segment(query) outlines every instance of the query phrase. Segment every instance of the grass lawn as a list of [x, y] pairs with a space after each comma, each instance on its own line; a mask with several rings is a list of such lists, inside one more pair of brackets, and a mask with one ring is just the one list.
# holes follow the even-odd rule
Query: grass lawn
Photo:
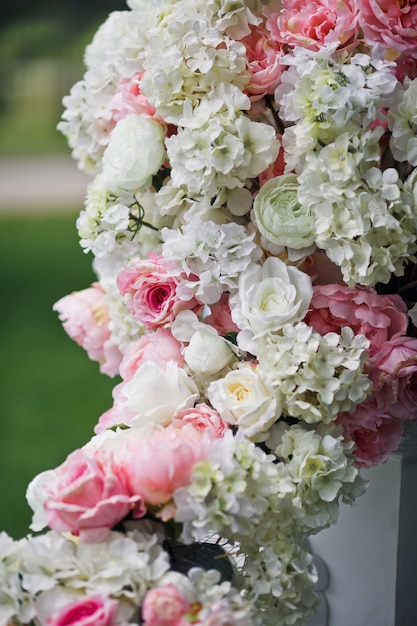
[[91, 258], [84, 255], [79, 245], [75, 225], [75, 212], [54, 216], [0, 217], [0, 288], [2, 296], [0, 310], [0, 387], [1, 391], [0, 416], [0, 488], [2, 496], [0, 508], [0, 528], [16, 538], [26, 535], [32, 514], [25, 500], [26, 485], [38, 472], [54, 467], [63, 461], [69, 452], [83, 445], [93, 434], [92, 429], [100, 414], [112, 405], [111, 390], [116, 382], [99, 373], [98, 365], [90, 361], [84, 351], [67, 336], [51, 306], [66, 293], [88, 287], [94, 278], [91, 268]]

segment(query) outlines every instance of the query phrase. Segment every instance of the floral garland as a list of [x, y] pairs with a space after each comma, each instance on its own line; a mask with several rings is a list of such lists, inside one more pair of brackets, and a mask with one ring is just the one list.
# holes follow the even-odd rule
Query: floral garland
[[414, 1], [350, 0], [233, 0], [128, 0], [129, 10], [111, 13], [85, 51], [86, 74], [63, 101], [66, 109], [58, 128], [65, 134], [80, 168], [95, 176], [77, 223], [82, 249], [93, 254], [97, 283], [61, 299], [55, 306], [66, 331], [109, 376], [118, 376], [113, 406], [100, 417], [91, 440], [54, 469], [36, 476], [26, 494], [34, 512], [31, 530], [45, 532], [17, 541], [0, 534], [0, 626], [30, 624], [38, 626], [189, 626], [277, 626], [302, 625], [315, 610], [315, 572], [305, 539], [337, 521], [340, 502], [351, 503], [367, 489], [359, 469], [385, 462], [400, 443], [404, 423], [417, 419], [417, 310], [414, 297], [417, 241], [417, 6]]

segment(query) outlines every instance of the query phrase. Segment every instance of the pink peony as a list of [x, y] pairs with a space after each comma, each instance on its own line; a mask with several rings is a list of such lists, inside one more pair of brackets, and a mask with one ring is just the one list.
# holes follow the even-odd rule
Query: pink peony
[[391, 453], [397, 449], [400, 443], [402, 432], [401, 423], [383, 412], [379, 406], [378, 396], [374, 395], [364, 403], [357, 406], [352, 414], [341, 414], [336, 421], [343, 426], [346, 439], [354, 440], [356, 464], [361, 467], [371, 467], [384, 462], [388, 459]]
[[118, 85], [116, 93], [111, 100], [109, 105], [112, 110], [113, 116], [113, 120], [117, 122], [130, 114], [138, 114], [144, 117], [152, 118], [159, 122], [163, 123], [163, 120], [157, 112], [155, 108], [150, 104], [148, 99], [141, 91], [140, 84], [145, 72], [141, 72], [130, 78], [121, 78]]
[[171, 266], [161, 257], [153, 256], [150, 260], [139, 260], [133, 267], [122, 268], [117, 275], [117, 285], [121, 294], [125, 299], [126, 304], [130, 312], [149, 329], [154, 329], [160, 326], [168, 326], [180, 311], [185, 309], [198, 310], [202, 307], [194, 298], [187, 301], [180, 299], [177, 294], [177, 287], [181, 281], [181, 275], [173, 274]]
[[104, 301], [105, 292], [100, 284], [96, 282], [89, 288], [67, 295], [56, 302], [53, 308], [57, 312], [65, 330], [72, 339], [86, 350], [90, 359], [100, 363], [100, 371], [110, 376], [118, 375], [118, 370], [121, 359], [121, 353], [118, 347], [112, 340], [108, 324], [109, 320], [108, 309]]
[[144, 599], [142, 606], [142, 614], [143, 626], [187, 626], [191, 623], [184, 618], [185, 614], [191, 611], [193, 607], [189, 600], [185, 597], [175, 585], [169, 583], [149, 590]]
[[385, 410], [391, 416], [402, 421], [412, 421], [417, 419], [417, 338], [401, 336], [385, 343], [381, 348], [370, 360], [368, 367], [368, 373], [373, 383], [374, 390], [377, 394], [381, 406], [386, 405]]
[[351, 289], [345, 286], [336, 284], [315, 285], [309, 311], [304, 321], [322, 335], [331, 332], [340, 333], [341, 328], [348, 326], [354, 330], [355, 334], [364, 334], [370, 341], [369, 352], [372, 356], [379, 351], [384, 343], [401, 336], [407, 331], [407, 315], [405, 302], [398, 296], [390, 296], [378, 295], [373, 289], [365, 288], [359, 288]]
[[174, 420], [172, 422], [172, 426], [179, 429], [188, 427], [192, 427], [202, 434], [204, 433], [211, 439], [219, 438], [224, 436], [225, 431], [229, 428], [229, 424], [223, 421], [219, 413], [205, 403], [198, 403], [195, 407], [186, 409], [178, 413]]
[[135, 416], [135, 412], [125, 405], [126, 397], [124, 394], [124, 388], [127, 381], [123, 381], [113, 388], [112, 394], [114, 401], [113, 406], [101, 415], [97, 424], [94, 429], [95, 434], [99, 434], [103, 432], [107, 429], [122, 425], [128, 425], [133, 417]]
[[283, 8], [280, 12], [272, 13], [267, 20], [267, 27], [274, 41], [291, 46], [299, 46], [315, 50], [323, 45], [337, 42], [340, 47], [345, 47], [356, 43], [359, 31], [357, 13], [351, 0], [282, 0]]
[[[157, 431], [151, 438], [128, 441], [120, 455], [115, 454], [115, 461], [118, 465], [118, 471], [123, 474], [130, 494], [135, 497], [139, 496], [147, 506], [156, 507], [155, 513], [164, 520], [171, 518], [176, 511], [169, 505], [175, 490], [189, 483], [194, 465], [206, 456], [206, 448], [205, 441], [199, 434], [196, 429], [176, 429], [169, 426], [161, 431]], [[161, 505], [167, 505], [161, 510]]]
[[275, 42], [271, 40], [268, 33], [263, 25], [259, 25], [251, 28], [251, 33], [240, 41], [246, 46], [246, 54], [248, 61], [248, 68], [250, 75], [250, 79], [245, 89], [252, 101], [258, 100], [269, 94], [273, 94], [279, 82], [284, 66], [280, 65], [280, 60], [284, 53], [281, 46]]
[[116, 612], [118, 605], [117, 601], [97, 593], [96, 595], [89, 596], [73, 601], [56, 615], [52, 616], [47, 619], [46, 626], [113, 626], [117, 623], [115, 619]]
[[155, 332], [149, 333], [129, 345], [125, 351], [120, 367], [120, 375], [126, 381], [131, 380], [139, 367], [146, 361], [152, 361], [161, 367], [165, 366], [167, 362], [173, 360], [181, 367], [184, 361], [181, 351], [183, 345], [173, 337], [169, 329], [157, 328]]
[[416, 54], [417, 48], [417, 5], [415, 0], [351, 0], [359, 14], [359, 21], [366, 43], [372, 46], [379, 44], [384, 48], [388, 48], [398, 53], [407, 51]]
[[88, 543], [93, 543], [101, 541], [112, 527], [127, 515], [135, 507], [135, 512], [139, 517], [143, 512], [140, 506], [140, 496], [129, 494], [126, 484], [125, 478], [113, 461], [112, 456], [99, 451], [93, 453], [83, 449], [79, 449], [70, 454], [64, 463], [55, 470], [55, 477], [45, 486], [46, 496], [44, 506], [47, 516], [47, 522], [50, 528], [58, 532], [70, 532], [75, 535], [79, 535], [80, 539]]

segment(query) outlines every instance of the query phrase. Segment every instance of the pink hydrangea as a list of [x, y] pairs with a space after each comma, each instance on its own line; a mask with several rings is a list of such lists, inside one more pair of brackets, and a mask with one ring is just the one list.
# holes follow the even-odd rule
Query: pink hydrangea
[[282, 0], [283, 9], [279, 12], [272, 13], [267, 20], [267, 27], [273, 40], [289, 46], [300, 46], [315, 50], [325, 44], [338, 43], [338, 47], [345, 47], [356, 43], [359, 30], [357, 12], [351, 0]]
[[139, 114], [144, 117], [148, 118], [152, 118], [159, 122], [163, 123], [163, 120], [154, 107], [150, 104], [148, 99], [141, 91], [140, 84], [145, 72], [141, 72], [130, 78], [121, 77], [116, 92], [109, 104], [112, 111], [114, 121], [117, 122], [130, 114]]
[[67, 334], [79, 345], [85, 349], [90, 359], [99, 363], [101, 372], [111, 376], [117, 375], [122, 356], [118, 346], [113, 342], [109, 328], [109, 312], [104, 300], [105, 292], [99, 283], [95, 282], [89, 288], [67, 295], [55, 303], [53, 309], [57, 311]]
[[157, 328], [156, 331], [146, 334], [138, 340], [129, 344], [124, 353], [122, 361], [119, 368], [121, 377], [126, 381], [131, 380], [135, 373], [142, 363], [149, 360], [154, 362], [161, 367], [165, 366], [167, 362], [173, 360], [179, 365], [183, 365], [184, 361], [181, 351], [183, 345], [173, 337], [170, 330], [163, 328]]
[[401, 52], [408, 52], [416, 56], [417, 48], [416, 42], [417, 32], [417, 5], [415, 0], [351, 0], [359, 14], [359, 21], [366, 43], [372, 46], [378, 44], [385, 48], [392, 49], [397, 54]]
[[141, 438], [127, 442], [120, 454], [115, 453], [115, 461], [118, 466], [118, 472], [123, 474], [130, 494], [135, 497], [140, 496], [147, 508], [164, 520], [170, 519], [176, 511], [171, 502], [174, 491], [188, 484], [191, 479], [191, 474], [195, 464], [206, 457], [208, 440], [204, 439], [195, 429], [178, 429], [168, 426], [164, 430], [155, 432], [153, 436], [145, 439]]
[[116, 622], [116, 613], [119, 603], [115, 600], [99, 594], [95, 594], [74, 601], [67, 605], [57, 614], [49, 617], [46, 622], [46, 626], [115, 626]]
[[149, 590], [144, 599], [142, 606], [142, 614], [143, 626], [189, 626], [190, 622], [184, 616], [193, 609], [191, 603], [174, 584], [169, 583]]
[[205, 403], [198, 403], [195, 407], [186, 409], [178, 413], [172, 422], [172, 426], [179, 429], [184, 428], [191, 427], [202, 434], [206, 434], [211, 439], [223, 437], [225, 432], [229, 428], [229, 424], [223, 421], [219, 413]]
[[180, 311], [185, 309], [200, 310], [202, 305], [193, 298], [186, 300], [181, 300], [178, 295], [177, 288], [183, 278], [177, 271], [161, 257], [154, 255], [148, 260], [140, 260], [131, 267], [125, 267], [120, 270], [117, 276], [117, 285], [121, 294], [125, 299], [126, 305], [132, 315], [144, 324], [147, 329], [154, 329], [160, 326], [168, 326]]
[[285, 68], [280, 64], [280, 60], [284, 53], [281, 45], [271, 39], [263, 24], [251, 28], [251, 33], [240, 41], [246, 46], [246, 54], [248, 62], [248, 70], [250, 74], [250, 79], [245, 89], [250, 97], [251, 101], [256, 101], [268, 94], [273, 94], [279, 82], [281, 74]]
[[340, 333], [341, 328], [348, 326], [354, 330], [355, 334], [363, 334], [370, 340], [369, 353], [374, 356], [386, 342], [405, 334], [407, 327], [407, 311], [405, 303], [399, 296], [393, 295], [389, 296], [379, 295], [371, 288], [357, 288], [351, 289], [346, 286], [335, 284], [315, 285], [308, 313], [304, 321], [311, 326], [318, 332], [323, 335], [329, 332], [335, 332]]
[[137, 516], [141, 516], [144, 512], [138, 495], [129, 493], [124, 475], [113, 461], [112, 456], [100, 450], [92, 452], [82, 448], [70, 454], [64, 463], [55, 469], [54, 476], [46, 485], [44, 506], [47, 516], [47, 522], [50, 528], [59, 532], [70, 532], [89, 544], [101, 541], [112, 527], [134, 509]]

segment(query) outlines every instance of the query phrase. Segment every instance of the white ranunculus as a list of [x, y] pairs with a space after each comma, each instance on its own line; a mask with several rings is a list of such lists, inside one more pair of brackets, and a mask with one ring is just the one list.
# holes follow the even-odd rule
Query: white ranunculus
[[230, 303], [233, 320], [241, 330], [238, 336], [238, 344], [241, 349], [248, 350], [253, 354], [257, 353], [258, 340], [267, 334], [277, 334], [286, 324], [294, 324], [303, 319], [307, 312], [312, 297], [313, 289], [310, 277], [293, 266], [288, 266], [278, 258], [268, 257], [263, 265], [253, 264], [240, 275], [238, 292], [231, 297]]
[[108, 146], [103, 156], [103, 177], [110, 188], [132, 190], [144, 188], [150, 185], [153, 175], [157, 173], [165, 158], [165, 148], [164, 144], [165, 130], [157, 121], [132, 114], [120, 120], [114, 129]]
[[315, 237], [314, 218], [309, 209], [300, 204], [297, 193], [298, 189], [297, 178], [295, 174], [284, 174], [284, 175], [271, 179], [263, 185], [255, 199], [253, 208], [257, 226], [262, 235], [269, 241], [276, 245], [299, 249], [307, 248], [313, 244]]
[[239, 369], [230, 372], [223, 378], [213, 382], [209, 385], [207, 393], [209, 399], [214, 408], [219, 412], [223, 420], [234, 426], [238, 426], [240, 431], [248, 438], [256, 442], [265, 440], [268, 436], [269, 429], [281, 415], [281, 406], [278, 395], [272, 389], [260, 374], [259, 369], [247, 363]]
[[233, 352], [226, 340], [219, 336], [216, 330], [206, 324], [201, 324], [192, 337], [185, 351], [184, 356], [187, 365], [197, 374], [213, 375], [219, 372], [230, 363], [234, 356]]
[[168, 361], [165, 370], [152, 361], [147, 361], [137, 370], [133, 379], [124, 386], [123, 392], [126, 400], [121, 404], [135, 413], [135, 417], [129, 420], [129, 425], [134, 427], [143, 426], [150, 423], [166, 426], [171, 422], [177, 411], [193, 407], [199, 396], [198, 388], [192, 379], [186, 374], [185, 370], [181, 368], [173, 361]]

